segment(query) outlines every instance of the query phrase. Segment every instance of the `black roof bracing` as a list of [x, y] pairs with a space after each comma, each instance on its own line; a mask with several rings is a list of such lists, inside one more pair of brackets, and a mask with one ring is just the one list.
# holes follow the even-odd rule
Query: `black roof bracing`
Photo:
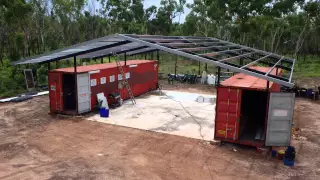
[[[14, 62], [14, 65], [21, 64], [44, 63], [64, 59], [76, 56], [79, 58], [101, 58], [112, 55], [125, 53], [128, 55], [134, 55], [159, 50], [184, 57], [188, 59], [195, 60], [207, 63], [213, 64], [219, 67], [228, 69], [234, 72], [240, 72], [271, 81], [289, 87], [293, 87], [292, 78], [295, 61], [294, 59], [288, 58], [272, 53], [229, 42], [214, 38], [208, 37], [184, 36], [172, 36], [150, 35], [134, 35], [120, 34], [100, 38], [75, 45], [37, 56]], [[249, 68], [253, 65], [266, 65], [271, 67], [269, 73], [262, 72]], [[280, 68], [288, 71], [287, 77], [273, 75], [271, 73], [274, 68]]]

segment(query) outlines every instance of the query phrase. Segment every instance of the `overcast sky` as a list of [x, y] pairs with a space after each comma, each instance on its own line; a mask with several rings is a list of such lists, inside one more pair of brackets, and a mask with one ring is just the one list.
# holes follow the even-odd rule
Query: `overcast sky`
[[[153, 5], [157, 6], [158, 8], [160, 5], [160, 1], [162, 0], [144, 0], [144, 7], [145, 9]], [[184, 9], [184, 14], [181, 15], [180, 19], [180, 23], [184, 23], [185, 21], [186, 16], [190, 13], [190, 9], [186, 7]], [[193, 4], [193, 0], [186, 0], [186, 2], [191, 4], [192, 2]], [[177, 18], [173, 21], [177, 22], [179, 21], [179, 17], [175, 17]]]
[[[161, 6], [160, 5], [160, 1], [162, 0], [144, 0], [144, 9], [146, 9], [153, 5], [155, 5], [157, 7]], [[89, 0], [88, 2], [88, 6], [84, 8], [86, 9], [84, 10], [88, 10], [93, 7], [94, 7], [93, 9], [101, 8], [100, 4], [96, 1], [98, 0]], [[180, 19], [180, 23], [184, 23], [185, 21], [186, 16], [190, 13], [190, 9], [186, 7], [184, 9], [184, 13], [181, 15]], [[174, 20], [174, 22], [179, 22], [179, 17], [176, 17]], [[187, 3], [193, 3], [193, 0], [186, 0]]]

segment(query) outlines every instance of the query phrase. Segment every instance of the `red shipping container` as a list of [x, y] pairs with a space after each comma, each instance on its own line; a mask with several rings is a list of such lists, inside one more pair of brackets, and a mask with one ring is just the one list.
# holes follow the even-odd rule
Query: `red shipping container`
[[[75, 83], [74, 68], [65, 68], [53, 70], [49, 72], [49, 87], [50, 107], [51, 113], [78, 114], [88, 112], [95, 108], [98, 104], [96, 95], [103, 92], [106, 97], [113, 92], [119, 92], [122, 99], [128, 99], [129, 95], [123, 83], [123, 79], [127, 78], [128, 82], [135, 97], [145, 93], [156, 89], [158, 84], [158, 65], [157, 61], [151, 60], [128, 60], [125, 67], [124, 62], [120, 62], [126, 76], [123, 78], [116, 64], [117, 63], [97, 64], [77, 67], [77, 86]], [[76, 97], [78, 100], [78, 106], [76, 103]], [[76, 107], [78, 107], [78, 112], [76, 112]]]
[[[267, 90], [268, 81], [263, 79], [240, 73], [222, 82], [221, 85], [217, 89], [216, 113], [215, 122], [215, 139], [218, 140], [253, 146], [262, 146], [266, 145], [273, 146], [290, 145], [292, 115], [293, 117], [294, 93], [280, 93], [280, 85], [269, 81], [269, 89]], [[255, 69], [264, 72], [268, 72], [271, 67], [250, 67], [251, 69]], [[275, 68], [271, 73], [272, 75], [281, 74], [281, 70], [277, 73]]]

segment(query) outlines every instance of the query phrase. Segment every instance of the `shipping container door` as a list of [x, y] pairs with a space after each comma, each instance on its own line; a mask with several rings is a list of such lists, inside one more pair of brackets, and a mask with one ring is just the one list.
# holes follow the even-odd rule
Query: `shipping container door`
[[290, 145], [292, 125], [294, 107], [295, 99], [295, 94], [291, 93], [270, 93], [269, 107], [268, 116], [267, 130], [266, 139], [266, 145], [269, 146], [288, 146]]
[[62, 74], [58, 73], [49, 73], [49, 89], [50, 105], [50, 109], [54, 112], [59, 112], [63, 111], [63, 101], [62, 84]]
[[88, 112], [91, 110], [91, 91], [90, 74], [88, 73], [84, 73], [82, 74], [78, 74], [77, 76], [77, 80], [78, 98], [78, 112], [79, 114], [83, 113]]
[[241, 102], [241, 90], [237, 89], [228, 88], [220, 87], [218, 90], [216, 114], [215, 125], [215, 137], [220, 138], [235, 140], [238, 140], [239, 132], [239, 125]]

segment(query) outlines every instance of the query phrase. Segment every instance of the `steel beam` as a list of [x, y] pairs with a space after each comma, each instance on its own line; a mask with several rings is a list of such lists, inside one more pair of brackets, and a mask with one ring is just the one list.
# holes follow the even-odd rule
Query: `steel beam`
[[262, 60], [267, 58], [273, 54], [271, 52], [269, 55], [265, 56], [254, 61], [245, 65], [240, 68], [241, 69], [248, 67], [251, 65], [255, 64]]
[[[245, 48], [252, 51], [260, 53], [265, 55], [270, 54], [270, 52], [267, 52], [265, 51], [252, 48], [238, 44], [222, 40], [215, 38], [211, 38], [212, 40], [216, 40], [218, 41], [227, 43], [231, 45], [235, 45], [242, 48]], [[271, 52], [271, 56], [276, 58], [279, 59], [283, 57], [277, 54], [272, 53]], [[286, 60], [289, 60], [291, 62], [295, 61], [293, 60], [295, 59], [286, 58]]]
[[209, 49], [222, 48], [233, 47], [237, 47], [234, 45], [228, 45], [226, 46], [213, 46], [203, 47], [189, 48], [184, 48], [178, 49], [176, 50], [187, 51], [194, 52], [201, 51]]
[[114, 53], [102, 54], [104, 55], [97, 56], [93, 58], [100, 58], [116, 54], [120, 54], [125, 53], [132, 51], [140, 50], [141, 49], [148, 48], [148, 46], [140, 46], [142, 47], [131, 48], [133, 49], [128, 49]]
[[[152, 41], [157, 43], [161, 43], [168, 42], [168, 43], [173, 42], [178, 42], [189, 41], [189, 39], [160, 39], [156, 38], [158, 39], [148, 38], [139, 38], [142, 40], [148, 41]], [[190, 39], [193, 41], [203, 41], [201, 42], [205, 41], [212, 42], [216, 42], [218, 41], [207, 39]]]
[[249, 55], [255, 54], [257, 52], [250, 52], [252, 53], [248, 53], [237, 56], [232, 57], [220, 60], [218, 61], [221, 62], [230, 61], [235, 60], [239, 58], [245, 57]]
[[295, 64], [295, 59], [292, 64], [291, 71], [289, 79], [289, 82], [293, 81], [292, 80], [294, 68]]
[[144, 45], [152, 47], [166, 52], [185, 57], [189, 59], [191, 59], [207, 63], [213, 64], [219, 67], [226, 68], [224, 69], [229, 69], [234, 72], [238, 72], [243, 73], [254, 76], [260, 78], [272, 81], [273, 82], [289, 87], [293, 87], [294, 85], [293, 83], [284, 81], [279, 78], [272, 77], [268, 76], [264, 76], [263, 74], [257, 73], [250, 70], [245, 69], [241, 69], [237, 67], [224, 63], [216, 61], [211, 60], [207, 58], [202, 57], [184, 52], [159, 45], [144, 41], [139, 39], [124, 35], [120, 34], [119, 35], [119, 36], [127, 40], [140, 43]]
[[54, 58], [53, 58], [49, 60], [35, 60], [30, 63], [18, 63], [21, 64], [28, 64], [39, 63], [50, 62], [59, 60], [69, 58], [76, 56], [93, 52], [97, 51], [114, 47], [126, 44], [131, 43], [130, 41], [122, 41], [117, 43], [116, 43], [98, 47], [86, 50], [79, 51], [75, 53], [72, 53], [64, 55]]
[[211, 53], [199, 54], [205, 56], [212, 57], [222, 54], [229, 52], [234, 52], [242, 50], [245, 50], [243, 48], [241, 49], [228, 50], [213, 52]]
[[264, 75], [267, 76], [268, 76], [277, 65], [281, 62], [284, 57], [282, 57], [269, 71]]
[[218, 42], [208, 42], [194, 43], [190, 42], [192, 43], [156, 43], [159, 45], [174, 47], [183, 47], [187, 46], [202, 45], [211, 44], [215, 44]]

